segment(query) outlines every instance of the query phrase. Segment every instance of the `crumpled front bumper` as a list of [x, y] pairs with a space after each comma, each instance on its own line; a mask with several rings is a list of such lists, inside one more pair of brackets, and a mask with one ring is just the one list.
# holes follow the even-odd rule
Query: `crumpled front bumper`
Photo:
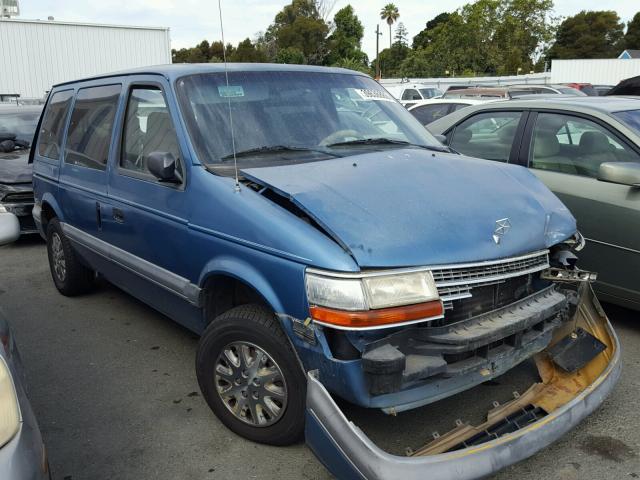
[[[377, 446], [355, 425], [346, 418], [313, 371], [308, 375], [306, 440], [309, 446], [326, 467], [339, 479], [391, 479], [400, 478], [404, 480], [427, 478], [434, 480], [454, 478], [458, 480], [482, 478], [532, 455], [556, 440], [579, 423], [600, 405], [616, 384], [621, 372], [620, 349], [617, 337], [590, 287], [583, 290], [575, 319], [555, 334], [552, 345], [579, 327], [589, 332], [608, 347], [572, 375], [556, 367], [544, 350], [536, 359], [542, 382], [531, 387], [531, 404], [547, 412], [543, 417], [514, 431], [477, 445], [446, 451], [439, 445], [429, 445], [410, 456], [405, 457], [389, 454]], [[489, 413], [488, 422], [499, 421], [502, 414], [508, 415], [509, 403]], [[464, 431], [452, 431], [450, 438], [455, 439], [457, 434], [464, 436]]]

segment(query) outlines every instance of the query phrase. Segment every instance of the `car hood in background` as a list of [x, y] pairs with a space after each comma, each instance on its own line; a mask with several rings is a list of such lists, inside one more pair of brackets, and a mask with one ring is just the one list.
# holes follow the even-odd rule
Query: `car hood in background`
[[21, 150], [13, 153], [0, 153], [0, 183], [7, 184], [28, 183], [32, 182], [32, 164], [28, 164], [29, 150]]
[[[352, 255], [362, 268], [433, 265], [498, 259], [544, 249], [569, 237], [576, 232], [575, 220], [563, 204], [533, 175], [524, 168], [449, 154], [435, 153], [421, 149], [407, 148], [316, 162], [284, 166], [257, 168], [243, 170], [244, 176], [288, 198], [309, 215]], [[496, 234], [500, 239], [499, 244], [493, 239]]]

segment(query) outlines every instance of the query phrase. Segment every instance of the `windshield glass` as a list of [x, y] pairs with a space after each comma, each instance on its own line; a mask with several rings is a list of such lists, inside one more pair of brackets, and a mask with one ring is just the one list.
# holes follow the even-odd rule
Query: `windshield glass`
[[38, 111], [34, 112], [28, 112], [20, 111], [17, 109], [11, 109], [10, 111], [4, 111], [0, 110], [0, 136], [5, 135], [15, 135], [17, 140], [24, 142], [32, 142], [39, 118], [40, 114]]
[[[191, 139], [202, 162], [214, 168], [221, 167], [218, 172], [227, 175], [229, 164], [234, 162], [229, 115], [229, 103], [231, 107], [236, 153], [239, 168], [259, 167], [321, 160], [363, 153], [367, 150], [399, 148], [406, 148], [408, 144], [427, 147], [442, 147], [437, 140], [377, 83], [368, 77], [348, 74], [285, 71], [253, 72], [229, 72], [229, 86], [227, 86], [224, 73], [195, 74], [177, 80], [178, 97]], [[372, 139], [384, 139], [390, 141], [368, 141]]]
[[614, 112], [613, 115], [624, 122], [627, 125], [638, 133], [640, 134], [640, 110], [631, 110], [627, 111]]
[[570, 87], [557, 87], [556, 89], [562, 94], [568, 95], [579, 96], [586, 96], [586, 94], [577, 89]]

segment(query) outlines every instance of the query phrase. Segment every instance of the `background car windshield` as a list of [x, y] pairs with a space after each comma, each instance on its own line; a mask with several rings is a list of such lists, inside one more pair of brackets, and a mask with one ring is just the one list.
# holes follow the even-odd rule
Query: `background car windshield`
[[361, 153], [369, 148], [397, 148], [403, 145], [361, 145], [353, 150], [330, 145], [367, 139], [387, 139], [424, 146], [436, 146], [440, 145], [408, 111], [398, 103], [378, 84], [370, 78], [358, 75], [311, 72], [280, 71], [276, 72], [229, 72], [229, 87], [222, 72], [187, 76], [177, 80], [178, 97], [191, 139], [202, 162], [212, 165], [227, 165], [233, 153], [229, 115], [229, 104], [232, 113], [236, 152], [258, 148], [282, 146], [314, 150], [312, 157], [297, 152], [262, 155], [239, 156], [239, 168], [329, 159], [333, 156]]
[[615, 112], [614, 115], [615, 116], [626, 124], [634, 130], [640, 134], [640, 110], [631, 110], [627, 111]]
[[18, 112], [14, 111], [10, 112], [4, 112], [0, 111], [0, 135], [5, 134], [15, 134], [17, 140], [25, 141], [30, 143], [32, 142], [39, 118], [39, 113], [35, 112]]

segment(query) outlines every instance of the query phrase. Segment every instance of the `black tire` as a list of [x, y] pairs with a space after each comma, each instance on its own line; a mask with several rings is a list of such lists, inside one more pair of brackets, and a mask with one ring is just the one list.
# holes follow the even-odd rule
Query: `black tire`
[[[54, 218], [48, 221], [47, 232], [47, 249], [50, 268], [52, 278], [56, 287], [60, 293], [66, 296], [74, 296], [85, 293], [94, 287], [95, 273], [80, 262], [70, 242], [63, 233], [58, 218]], [[63, 272], [57, 267], [56, 257], [64, 262]]]
[[[205, 399], [215, 414], [229, 429], [241, 436], [256, 442], [279, 446], [292, 444], [302, 439], [304, 432], [304, 426], [306, 395], [306, 382], [305, 375], [291, 346], [272, 311], [262, 305], [242, 305], [228, 311], [213, 320], [200, 339], [196, 360], [196, 372], [200, 388]], [[236, 416], [223, 401], [218, 391], [215, 369], [219, 358], [226, 347], [237, 342], [245, 342], [258, 347], [272, 359], [282, 374], [286, 388], [286, 406], [275, 422], [267, 426], [257, 426], [247, 423]]]

